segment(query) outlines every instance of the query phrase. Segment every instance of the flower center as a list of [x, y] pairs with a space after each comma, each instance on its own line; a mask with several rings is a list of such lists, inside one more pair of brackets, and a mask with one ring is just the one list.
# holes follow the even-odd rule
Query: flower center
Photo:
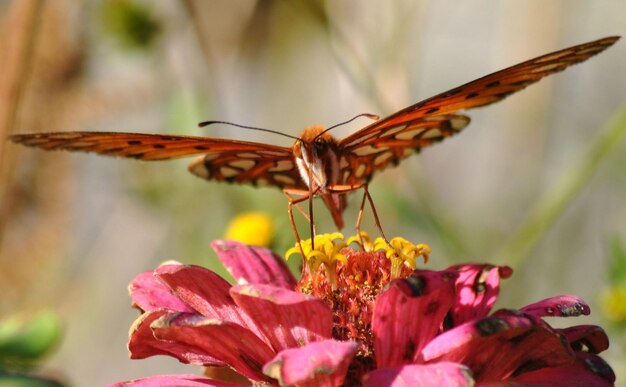
[[[374, 302], [378, 296], [393, 278], [407, 278], [415, 268], [417, 258], [421, 256], [426, 260], [431, 249], [426, 245], [414, 245], [402, 238], [394, 238], [388, 243], [380, 237], [372, 243], [367, 233], [349, 238], [346, 243], [340, 233], [319, 235], [315, 237], [315, 249], [311, 250], [311, 240], [302, 241], [302, 247], [298, 244], [287, 252], [287, 256], [304, 251], [307, 268], [295, 290], [315, 296], [328, 304], [333, 313], [333, 337], [338, 340], [352, 340], [361, 344], [356, 358], [361, 360], [363, 366], [369, 368], [375, 364], [371, 325]], [[358, 251], [346, 246], [354, 242], [362, 247]]]

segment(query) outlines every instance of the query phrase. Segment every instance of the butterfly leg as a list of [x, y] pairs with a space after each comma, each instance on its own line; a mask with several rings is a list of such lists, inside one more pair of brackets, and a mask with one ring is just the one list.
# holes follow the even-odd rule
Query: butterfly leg
[[[311, 237], [312, 249], [314, 249], [314, 239], [316, 230], [312, 215], [312, 203], [310, 206], [308, 215], [298, 204], [310, 198], [309, 202], [311, 203], [313, 196], [317, 193], [318, 189], [311, 192], [302, 190], [292, 189], [284, 189], [283, 192], [288, 198], [288, 212], [292, 228], [296, 237], [303, 259], [306, 258], [303, 250], [299, 233], [296, 226], [293, 211], [294, 205], [298, 210], [307, 220], [311, 226]], [[298, 198], [295, 198], [291, 195], [302, 195]]]
[[361, 227], [362, 217], [366, 200], [369, 204], [372, 210], [376, 226], [379, 232], [385, 241], [389, 244], [388, 240], [385, 235], [383, 230], [372, 198], [369, 192], [367, 183], [363, 183], [355, 186], [347, 185], [335, 185], [328, 188], [329, 191], [335, 193], [344, 193], [357, 190], [362, 188], [364, 193], [359, 212], [357, 217], [356, 230], [360, 240], [362, 244], [360, 232], [361, 234], [360, 225]]

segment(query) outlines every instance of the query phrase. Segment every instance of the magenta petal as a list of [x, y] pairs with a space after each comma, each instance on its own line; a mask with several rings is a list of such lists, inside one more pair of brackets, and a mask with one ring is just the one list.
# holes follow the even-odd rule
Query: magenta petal
[[562, 336], [553, 330], [542, 320], [526, 315], [518, 315], [513, 312], [499, 311], [496, 317], [490, 317], [464, 324], [441, 334], [431, 341], [422, 351], [420, 361], [430, 363], [440, 361], [449, 361], [464, 364], [471, 369], [477, 382], [499, 380], [517, 374], [545, 367], [554, 367], [572, 364], [575, 355]]
[[201, 359], [207, 356], [219, 359], [242, 375], [251, 379], [259, 381], [268, 381], [267, 377], [262, 373], [262, 366], [274, 356], [275, 352], [253, 333], [239, 324], [215, 319], [209, 319], [201, 315], [180, 313], [175, 315], [167, 315], [154, 321], [151, 326], [157, 339], [176, 343], [186, 348], [185, 356], [190, 359], [192, 364], [202, 364], [193, 360], [195, 356]]
[[166, 310], [158, 310], [142, 314], [133, 324], [130, 330], [130, 336], [128, 346], [131, 359], [141, 359], [157, 355], [166, 355], [174, 357], [184, 363], [200, 364], [206, 366], [225, 366], [223, 362], [209, 355], [199, 355], [191, 353], [188, 348], [184, 343], [163, 341], [156, 338], [151, 325], [157, 319], [174, 315], [176, 313]]
[[283, 350], [264, 366], [264, 373], [278, 380], [281, 385], [316, 386], [337, 386], [343, 383], [350, 363], [358, 347], [357, 342], [344, 342], [333, 340], [325, 340], [306, 345], [302, 347]]
[[609, 348], [609, 339], [605, 331], [601, 327], [593, 325], [580, 325], [562, 329], [557, 331], [565, 336], [571, 347], [576, 351], [588, 351], [592, 353], [599, 353]]
[[164, 270], [157, 269], [157, 275], [177, 296], [199, 313], [207, 317], [237, 323], [249, 329], [260, 336], [259, 330], [247, 314], [240, 308], [236, 304], [229, 292], [231, 285], [216, 273], [203, 267], [192, 265], [183, 265], [176, 267], [169, 267]]
[[297, 280], [290, 271], [283, 258], [276, 255], [269, 249], [261, 247], [250, 246], [234, 241], [218, 241], [211, 242], [211, 245], [226, 268], [239, 284], [266, 284], [293, 290], [297, 284]]
[[448, 362], [439, 362], [439, 363], [424, 365], [408, 365], [398, 368], [384, 368], [375, 370], [365, 375], [363, 379], [363, 387], [369, 387], [387, 386], [390, 387], [420, 387], [443, 386], [473, 386], [474, 382], [469, 369], [461, 364]]
[[521, 308], [520, 311], [538, 317], [550, 316], [567, 317], [572, 317], [590, 314], [590, 307], [586, 302], [577, 296], [569, 295], [562, 295], [548, 298]]
[[137, 387], [153, 387], [174, 386], [197, 387], [226, 387], [239, 386], [235, 384], [208, 379], [196, 375], [186, 374], [180, 375], [160, 375], [120, 382], [108, 385], [108, 387], [124, 387], [128, 386]]
[[512, 274], [512, 269], [506, 266], [497, 266], [482, 264], [467, 264], [452, 266], [447, 270], [453, 270], [459, 273], [456, 283], [457, 300], [452, 310], [447, 328], [459, 325], [468, 321], [484, 317], [490, 312], [499, 294], [500, 278], [509, 278]]
[[615, 375], [609, 365], [602, 359], [596, 355], [580, 352], [575, 362], [566, 366], [551, 368], [545, 368], [538, 370], [525, 373], [507, 380], [511, 386], [556, 387], [585, 386], [602, 387], [614, 386], [615, 380]]
[[259, 328], [277, 352], [286, 349], [299, 346], [331, 337], [332, 329], [332, 313], [324, 302], [312, 296], [268, 285], [241, 285], [232, 287], [231, 294], [239, 306], [245, 310], [256, 321]]
[[[150, 271], [141, 273], [134, 278], [129, 285], [129, 292], [134, 305], [145, 311], [151, 311], [157, 309], [165, 308], [181, 312], [192, 312], [194, 311], [170, 291], [171, 290], [155, 277], [154, 272]], [[179, 265], [162, 265], [176, 267]]]
[[372, 325], [377, 365], [379, 368], [398, 367], [413, 361], [414, 357], [437, 333], [446, 315], [453, 305], [456, 273], [449, 271], [417, 271], [406, 279], [393, 281], [388, 290], [379, 295], [374, 306]]

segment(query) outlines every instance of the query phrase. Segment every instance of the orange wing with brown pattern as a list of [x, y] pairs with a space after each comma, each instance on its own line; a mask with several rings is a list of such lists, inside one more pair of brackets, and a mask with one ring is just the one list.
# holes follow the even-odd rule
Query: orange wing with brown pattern
[[46, 133], [22, 134], [11, 136], [11, 141], [48, 150], [63, 150], [96, 153], [101, 155], [132, 158], [149, 161], [172, 159], [202, 154], [201, 157], [190, 165], [191, 172], [205, 179], [245, 184], [275, 186], [279, 188], [305, 188], [293, 161], [293, 155], [290, 148], [258, 143], [205, 137], [111, 132], [50, 132]]
[[608, 48], [620, 38], [615, 36], [601, 39], [564, 49], [529, 60], [478, 79], [407, 107], [356, 132], [340, 141], [340, 146], [345, 159], [343, 167], [344, 178], [347, 184], [356, 184], [370, 180], [374, 172], [396, 164], [402, 159], [423, 148], [461, 131], [469, 122], [469, 118], [463, 115], [457, 114], [458, 111], [485, 106], [503, 99], [509, 95], [521, 90], [547, 76], [563, 70], [570, 66], [584, 61]]

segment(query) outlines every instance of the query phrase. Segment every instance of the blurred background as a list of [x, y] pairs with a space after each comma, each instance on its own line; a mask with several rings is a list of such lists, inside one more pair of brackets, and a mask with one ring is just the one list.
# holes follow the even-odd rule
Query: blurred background
[[[241, 139], [290, 146], [290, 139], [226, 126], [196, 127], [199, 121], [212, 119], [268, 128], [293, 135], [314, 124], [330, 126], [364, 112], [385, 116], [418, 101], [500, 69], [552, 51], [607, 36], [626, 34], [626, 1], [510, 1], [313, 1], [239, 0], [187, 1], [1, 0], [0, 139], [14, 133], [61, 130], [92, 130], [201, 135]], [[434, 249], [429, 267], [439, 269], [455, 263], [473, 261], [514, 265], [515, 275], [504, 283], [499, 306], [518, 307], [557, 294], [577, 294], [592, 305], [592, 315], [551, 324], [601, 324], [609, 333], [612, 347], [604, 354], [623, 384], [626, 378], [624, 317], [605, 305], [626, 305], [626, 297], [619, 299], [626, 243], [626, 143], [623, 139], [626, 92], [626, 41], [622, 40], [602, 54], [545, 80], [495, 105], [471, 111], [472, 124], [461, 133], [375, 177], [370, 187], [386, 234], [428, 244]], [[129, 361], [126, 346], [128, 328], [138, 313], [130, 308], [126, 286], [135, 275], [169, 259], [200, 264], [224, 273], [208, 243], [223, 237], [229, 221], [240, 212], [263, 210], [276, 222], [273, 246], [280, 255], [295, 243], [286, 212], [287, 202], [280, 190], [206, 182], [187, 173], [187, 161], [147, 162], [29, 149], [3, 141], [0, 145], [0, 316], [49, 308], [61, 316], [63, 335], [40, 371], [78, 386], [95, 385], [155, 374], [193, 372], [170, 357]], [[344, 234], [351, 235], [361, 195], [351, 195]], [[315, 216], [320, 232], [334, 232], [332, 220], [319, 202]], [[333, 131], [340, 138], [369, 123], [362, 119]], [[363, 228], [377, 236], [369, 211]]]

